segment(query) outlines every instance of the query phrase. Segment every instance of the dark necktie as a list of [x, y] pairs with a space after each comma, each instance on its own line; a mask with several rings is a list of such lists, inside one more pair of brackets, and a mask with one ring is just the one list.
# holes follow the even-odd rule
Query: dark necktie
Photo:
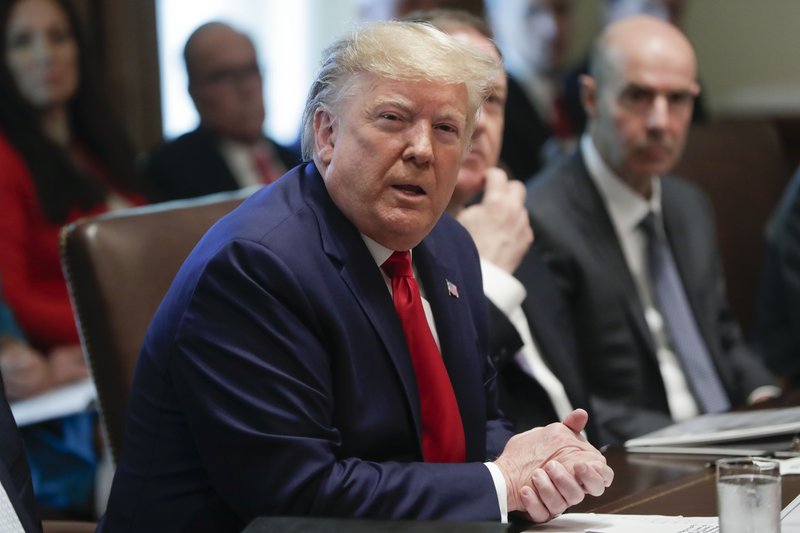
[[649, 267], [656, 303], [665, 322], [669, 336], [690, 386], [703, 413], [724, 412], [730, 408], [730, 403], [695, 320], [668, 243], [656, 228], [654, 215], [651, 211], [640, 223], [648, 238], [647, 254]]
[[458, 406], [449, 376], [426, 319], [418, 286], [413, 275], [409, 252], [395, 252], [380, 266], [391, 279], [394, 305], [401, 322], [414, 368], [419, 395], [422, 423], [422, 444], [424, 460], [428, 462], [463, 462], [465, 458], [465, 440], [463, 426]]

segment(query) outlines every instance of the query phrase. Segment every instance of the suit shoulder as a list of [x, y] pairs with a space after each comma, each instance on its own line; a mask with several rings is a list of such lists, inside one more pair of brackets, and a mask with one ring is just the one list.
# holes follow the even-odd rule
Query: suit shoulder
[[162, 143], [157, 146], [149, 153], [148, 158], [151, 161], [156, 161], [164, 159], [170, 159], [178, 157], [185, 157], [191, 154], [196, 155], [200, 152], [215, 148], [215, 140], [208, 135], [198, 130], [186, 133], [172, 140]]
[[690, 210], [700, 210], [706, 212], [712, 212], [712, 204], [709, 195], [697, 184], [676, 176], [665, 176], [661, 178], [662, 186], [662, 201], [681, 205]]
[[534, 219], [543, 217], [548, 218], [548, 214], [554, 215], [563, 210], [569, 199], [569, 190], [575, 186], [575, 182], [579, 179], [582, 163], [574, 156], [564, 156], [549, 165], [528, 183], [527, 190], [526, 204]]

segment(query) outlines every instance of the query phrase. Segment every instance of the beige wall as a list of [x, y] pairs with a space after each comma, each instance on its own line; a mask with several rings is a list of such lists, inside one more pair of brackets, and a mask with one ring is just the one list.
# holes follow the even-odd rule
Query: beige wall
[[[705, 91], [704, 100], [713, 117], [748, 114], [800, 114], [800, 0], [686, 0], [683, 28], [696, 47], [700, 68], [700, 75]], [[571, 56], [576, 59], [585, 52], [597, 30], [597, 0], [575, 0], [575, 43]]]

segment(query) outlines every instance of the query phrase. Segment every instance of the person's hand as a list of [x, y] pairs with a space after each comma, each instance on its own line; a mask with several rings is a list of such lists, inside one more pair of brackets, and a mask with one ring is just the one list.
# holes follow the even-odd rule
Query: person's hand
[[481, 258], [492, 263], [510, 274], [516, 270], [533, 241], [533, 232], [531, 228], [528, 212], [525, 206], [526, 188], [521, 182], [509, 179], [502, 169], [494, 167], [487, 170], [485, 191], [481, 203], [465, 208], [457, 215], [457, 219], [469, 232], [475, 243]]
[[85, 361], [81, 347], [78, 345], [70, 345], [68, 346], [59, 346], [51, 350], [48, 357], [53, 381], [55, 385], [61, 385], [81, 380], [86, 378], [90, 375]]
[[613, 480], [613, 471], [607, 466], [605, 457], [580, 434], [589, 418], [585, 410], [578, 409], [569, 414], [562, 423], [556, 423], [519, 434], [511, 438], [500, 456], [495, 462], [506, 479], [508, 511], [524, 511], [535, 522], [546, 521], [562, 513], [569, 507], [582, 501], [586, 494], [599, 496]]
[[22, 341], [12, 340], [5, 340], [0, 347], [0, 370], [2, 374], [8, 399], [13, 401], [27, 398], [43, 392], [53, 386], [49, 363], [43, 355]]

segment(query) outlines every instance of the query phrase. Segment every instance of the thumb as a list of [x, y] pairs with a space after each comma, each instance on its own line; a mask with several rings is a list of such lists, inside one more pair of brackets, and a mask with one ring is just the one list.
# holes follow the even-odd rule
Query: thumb
[[588, 421], [588, 413], [582, 409], [575, 409], [564, 418], [563, 424], [576, 433], [580, 433], [585, 427]]
[[505, 171], [497, 167], [489, 167], [486, 172], [486, 179], [484, 193], [484, 202], [485, 199], [494, 195], [499, 195], [504, 196], [506, 185], [509, 181]]

